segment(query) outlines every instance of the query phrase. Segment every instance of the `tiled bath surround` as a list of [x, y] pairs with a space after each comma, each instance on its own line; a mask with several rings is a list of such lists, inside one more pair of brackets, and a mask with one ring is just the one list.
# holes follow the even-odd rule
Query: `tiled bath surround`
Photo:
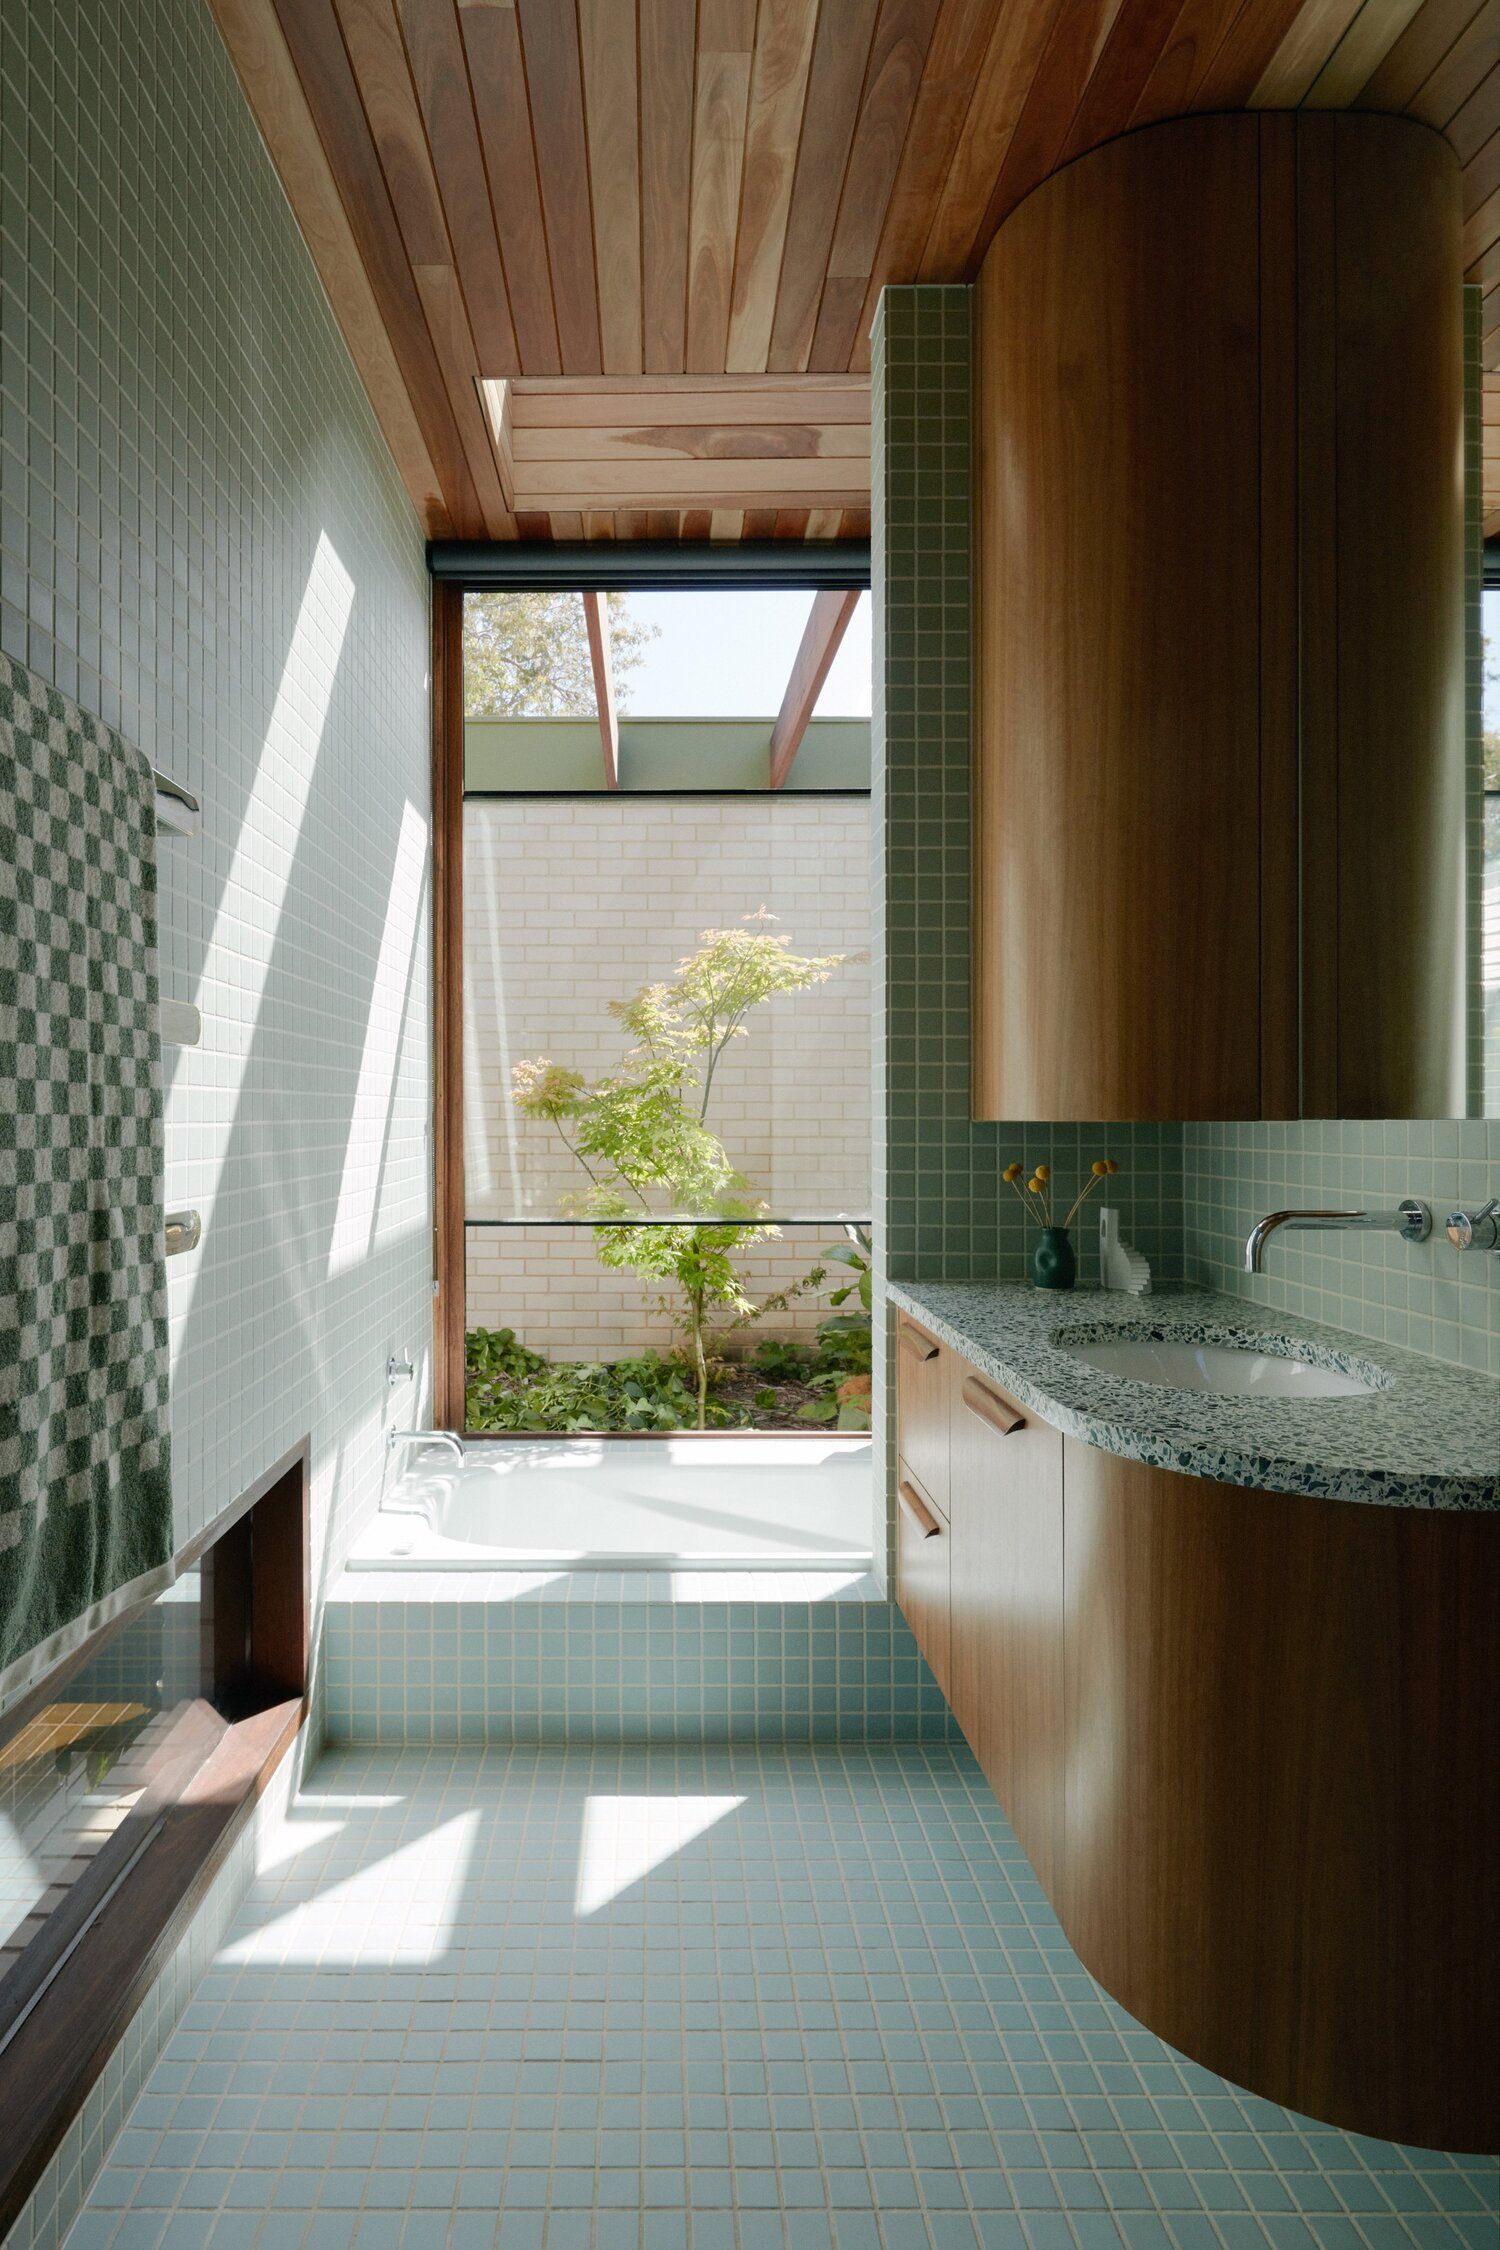
[[363, 1743], [829, 1741], [956, 1738], [956, 1726], [903, 1617], [871, 1579], [835, 1573], [575, 1572], [451, 1574], [347, 1573], [332, 1592], [324, 1613], [324, 1729], [329, 1740]]

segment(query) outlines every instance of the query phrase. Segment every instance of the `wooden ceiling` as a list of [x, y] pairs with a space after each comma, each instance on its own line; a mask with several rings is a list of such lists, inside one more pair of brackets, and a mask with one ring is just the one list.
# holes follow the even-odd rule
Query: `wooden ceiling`
[[1484, 287], [1485, 366], [1500, 372], [1500, 0], [210, 0], [397, 461], [433, 537], [826, 537], [868, 530], [867, 418], [828, 377], [866, 374], [869, 325], [883, 284], [971, 277], [1001, 219], [1056, 166], [1134, 125], [1182, 112], [1245, 107], [1364, 107], [1418, 116], [1448, 134], [1463, 165], [1467, 272]]

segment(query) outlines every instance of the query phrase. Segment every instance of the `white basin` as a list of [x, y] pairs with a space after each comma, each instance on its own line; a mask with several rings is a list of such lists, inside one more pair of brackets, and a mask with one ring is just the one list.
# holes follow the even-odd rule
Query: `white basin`
[[1103, 1373], [1165, 1387], [1221, 1395], [1305, 1400], [1374, 1395], [1377, 1385], [1360, 1377], [1256, 1347], [1146, 1338], [1125, 1338], [1114, 1340], [1071, 1341], [1058, 1339], [1055, 1347], [1078, 1363]]

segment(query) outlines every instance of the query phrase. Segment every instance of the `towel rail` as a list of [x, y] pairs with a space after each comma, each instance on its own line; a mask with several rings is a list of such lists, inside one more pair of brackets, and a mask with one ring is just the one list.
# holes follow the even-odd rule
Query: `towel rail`
[[201, 807], [199, 801], [192, 793], [157, 769], [152, 768], [157, 800], [156, 815], [158, 831], [194, 838], [201, 832]]
[[184, 1208], [165, 1214], [165, 1253], [169, 1257], [190, 1251], [198, 1246], [202, 1235], [201, 1215], [196, 1209]]

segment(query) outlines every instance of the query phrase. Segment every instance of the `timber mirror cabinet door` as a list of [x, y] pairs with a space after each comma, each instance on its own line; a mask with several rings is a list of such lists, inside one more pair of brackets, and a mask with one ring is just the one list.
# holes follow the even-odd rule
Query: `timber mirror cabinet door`
[[1376, 114], [1196, 116], [1146, 128], [1082, 157], [1046, 181], [1002, 225], [979, 275], [977, 325], [978, 528], [974, 1104], [978, 1118], [1167, 1120], [1461, 1116], [1466, 1110], [1465, 1000], [1479, 968], [1464, 916], [1466, 824], [1480, 818], [1465, 781], [1463, 362], [1459, 163], [1441, 136], [1418, 123]]
[[1108, 1993], [1183, 2054], [1241, 2086], [1325, 2123], [1409, 2144], [1472, 2152], [1500, 2146], [1500, 1796], [1493, 1686], [1500, 1674], [1499, 1517], [1243, 1489], [1111, 1454], [1063, 1435], [904, 1313], [898, 1322], [898, 1592], [905, 1615], [1074, 1950]]

